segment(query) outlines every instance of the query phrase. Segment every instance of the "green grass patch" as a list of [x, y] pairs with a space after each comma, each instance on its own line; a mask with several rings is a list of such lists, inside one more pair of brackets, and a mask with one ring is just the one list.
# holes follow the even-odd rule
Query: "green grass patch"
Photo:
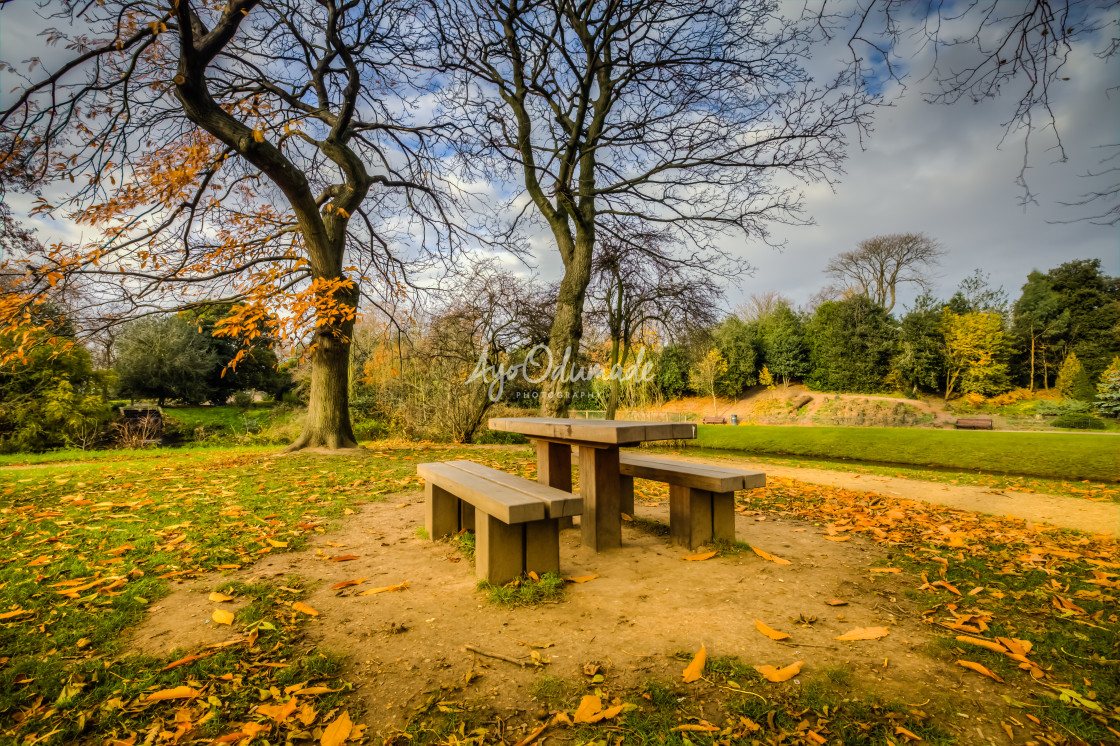
[[479, 580], [478, 588], [486, 593], [488, 602], [494, 605], [509, 608], [525, 606], [533, 606], [545, 603], [557, 603], [563, 600], [565, 593], [565, 582], [561, 576], [553, 573], [546, 573], [538, 579], [525, 576], [504, 585], [496, 585], [485, 580]]
[[1114, 482], [1120, 481], [1120, 439], [1108, 434], [1046, 433], [928, 430], [891, 428], [862, 428], [746, 426], [736, 427], [700, 425], [695, 445], [701, 448], [741, 451], [753, 454], [802, 456], [840, 461], [849, 460], [1047, 477], [1061, 479], [1086, 479]]

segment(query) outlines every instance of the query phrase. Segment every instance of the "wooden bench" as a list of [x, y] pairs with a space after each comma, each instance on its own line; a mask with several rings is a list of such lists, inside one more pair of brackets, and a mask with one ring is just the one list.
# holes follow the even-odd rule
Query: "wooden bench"
[[726, 419], [722, 417], [705, 417], [702, 422], [705, 424], [726, 424]]
[[734, 491], [764, 487], [766, 482], [765, 473], [658, 458], [625, 452], [620, 455], [620, 471], [622, 483], [621, 506], [622, 512], [633, 515], [634, 505], [634, 478], [669, 483], [670, 497], [670, 535], [673, 542], [691, 549], [714, 540], [734, 541], [735, 537]]
[[958, 429], [982, 429], [993, 430], [993, 420], [990, 418], [963, 418], [955, 420], [955, 427]]
[[505, 584], [527, 571], [559, 573], [559, 520], [563, 517], [577, 515], [582, 511], [582, 500], [573, 494], [468, 461], [418, 464], [417, 472], [425, 481], [426, 502], [425, 527], [432, 540], [469, 530], [476, 534], [476, 571], [478, 576], [497, 584]]

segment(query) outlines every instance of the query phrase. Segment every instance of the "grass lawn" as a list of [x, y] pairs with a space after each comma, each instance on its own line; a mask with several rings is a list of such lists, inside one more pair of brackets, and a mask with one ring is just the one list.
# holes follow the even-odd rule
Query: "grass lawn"
[[1017, 474], [1062, 479], [1087, 479], [1112, 482], [1120, 481], [1120, 437], [1073, 433], [1047, 433], [956, 431], [892, 428], [789, 427], [755, 426], [701, 426], [695, 445], [702, 448], [744, 451], [748, 453], [901, 464], [993, 473]]
[[[220, 573], [249, 567], [263, 556], [303, 549], [312, 534], [325, 533], [363, 504], [419, 488], [417, 461], [468, 458], [531, 477], [536, 463], [529, 449], [487, 449], [375, 443], [365, 452], [333, 457], [299, 454], [275, 458], [259, 449], [153, 451], [134, 458], [0, 470], [0, 743], [267, 743], [320, 742], [332, 726], [363, 717], [358, 679], [343, 677], [346, 657], [312, 647], [305, 638], [304, 580], [296, 575], [249, 583], [222, 581]], [[803, 521], [808, 531], [827, 524], [830, 533], [880, 545], [882, 558], [908, 577], [940, 642], [928, 655], [978, 663], [1020, 688], [1011, 690], [1017, 734], [1036, 718], [1051, 743], [1109, 742], [1120, 737], [1120, 694], [1116, 544], [959, 511], [905, 506], [897, 499], [775, 479], [767, 488], [747, 493], [747, 508]], [[626, 735], [626, 743], [713, 745], [726, 742], [899, 744], [913, 740], [900, 729], [937, 744], [964, 743], [919, 706], [885, 702], [849, 686], [842, 668], [821, 670], [805, 687], [775, 687], [740, 660], [709, 659], [702, 689], [653, 680], [640, 689], [613, 689], [609, 681], [542, 678], [536, 699], [552, 710], [549, 739], [585, 743]], [[126, 647], [128, 631], [176, 583], [216, 572], [213, 590], [248, 602], [231, 620], [241, 637], [230, 646], [176, 651], [162, 659], [131, 654]], [[507, 743], [505, 715], [451, 701], [450, 692], [438, 692], [389, 743]], [[589, 696], [618, 711], [602, 724], [563, 726], [556, 712], [574, 714]], [[960, 639], [962, 635], [1034, 642], [1026, 664]], [[502, 686], [501, 667], [486, 672], [485, 687]], [[642, 491], [664, 497], [664, 485], [644, 484]]]

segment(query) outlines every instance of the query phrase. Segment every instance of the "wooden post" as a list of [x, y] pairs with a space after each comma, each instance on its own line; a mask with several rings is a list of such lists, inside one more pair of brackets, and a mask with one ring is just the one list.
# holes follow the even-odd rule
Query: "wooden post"
[[583, 511], [581, 517], [582, 542], [597, 552], [621, 546], [619, 450], [617, 445], [601, 449], [581, 445], [579, 455], [581, 496], [583, 501]]
[[620, 475], [620, 507], [621, 513], [634, 517], [635, 504], [634, 483], [634, 478], [630, 476]]
[[712, 533], [713, 539], [735, 542], [735, 531], [734, 492], [712, 492], [712, 519], [713, 529]]
[[459, 506], [460, 500], [451, 493], [436, 485], [430, 481], [426, 481], [425, 490], [426, 494], [425, 509], [425, 527], [431, 540], [454, 534], [459, 531], [460, 511]]
[[692, 549], [712, 540], [712, 492], [674, 485], [670, 485], [670, 533], [673, 543]]
[[524, 562], [525, 572], [534, 571], [541, 575], [548, 572], [559, 574], [559, 519], [545, 519], [537, 521], [532, 521], [525, 524], [525, 558]]
[[[573, 491], [572, 484], [572, 459], [571, 447], [566, 444], [536, 440], [538, 482], [545, 485], [571, 493]], [[571, 528], [575, 525], [571, 516], [567, 516], [559, 519], [559, 529]]]
[[495, 517], [479, 512], [476, 516], [476, 572], [477, 576], [497, 585], [505, 584], [519, 577], [524, 572], [524, 524], [507, 525]]

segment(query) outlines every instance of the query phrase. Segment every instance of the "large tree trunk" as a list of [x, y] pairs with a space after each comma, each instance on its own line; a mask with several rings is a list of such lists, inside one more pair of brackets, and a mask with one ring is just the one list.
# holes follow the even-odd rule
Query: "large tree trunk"
[[[301, 435], [285, 451], [292, 451], [307, 448], [345, 449], [357, 447], [349, 415], [349, 388], [350, 354], [355, 319], [351, 318], [317, 329], [313, 339], [314, 346], [311, 355], [311, 388], [307, 414]], [[358, 292], [355, 286], [347, 296], [338, 300], [357, 311]]]
[[1036, 338], [1033, 332], [1033, 326], [1031, 332], [1030, 370], [1030, 385], [1029, 390], [1033, 393], [1035, 389], [1035, 374]]
[[570, 381], [572, 370], [578, 367], [578, 358], [583, 329], [583, 309], [587, 287], [590, 281], [591, 265], [594, 242], [594, 228], [581, 228], [577, 224], [574, 241], [563, 235], [556, 236], [561, 243], [568, 241], [572, 247], [569, 260], [565, 262], [565, 272], [557, 295], [556, 312], [550, 334], [549, 346], [554, 367], [553, 376], [545, 382], [542, 405], [543, 414], [547, 417], [567, 417], [570, 410], [572, 385]]

